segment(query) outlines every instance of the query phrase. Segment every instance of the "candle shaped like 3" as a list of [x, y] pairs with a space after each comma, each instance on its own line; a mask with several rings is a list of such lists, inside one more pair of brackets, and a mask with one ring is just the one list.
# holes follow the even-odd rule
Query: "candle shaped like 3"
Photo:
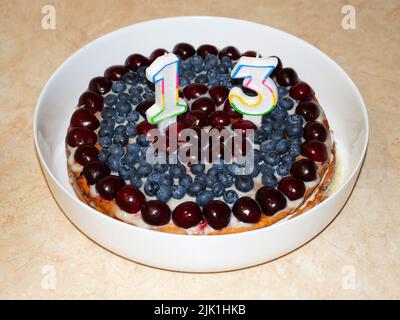
[[233, 87], [230, 91], [229, 96], [229, 100], [233, 108], [238, 112], [245, 115], [254, 116], [259, 116], [270, 112], [275, 108], [278, 97], [277, 88], [273, 80], [269, 76], [275, 68], [278, 62], [277, 58], [265, 58], [241, 57], [231, 72], [231, 78], [244, 78], [243, 86], [256, 92], [257, 96], [250, 96], [244, 93], [240, 87]]
[[177, 56], [172, 53], [169, 53], [157, 58], [146, 70], [146, 76], [148, 80], [155, 84], [155, 103], [146, 112], [146, 116], [149, 123], [154, 124], [158, 124], [163, 121], [174, 117], [187, 111], [187, 104], [179, 96], [179, 83], [178, 68], [179, 60]]

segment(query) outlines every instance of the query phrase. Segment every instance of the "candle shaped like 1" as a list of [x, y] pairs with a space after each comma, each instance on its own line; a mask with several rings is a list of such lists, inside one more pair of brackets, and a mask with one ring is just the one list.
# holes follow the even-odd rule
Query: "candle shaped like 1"
[[169, 53], [157, 58], [146, 70], [146, 76], [148, 80], [155, 84], [155, 103], [146, 112], [146, 116], [149, 123], [154, 124], [160, 124], [160, 122], [173, 118], [178, 115], [187, 112], [187, 105], [183, 99], [179, 98], [179, 83], [178, 68], [179, 60], [177, 56], [172, 53]]
[[277, 88], [273, 80], [269, 76], [277, 65], [278, 61], [276, 58], [265, 58], [241, 57], [231, 72], [231, 78], [244, 78], [243, 82], [243, 86], [256, 92], [258, 96], [250, 96], [244, 93], [240, 87], [234, 87], [230, 90], [229, 99], [232, 107], [238, 112], [245, 115], [254, 116], [259, 116], [270, 112], [275, 108], [278, 97]]

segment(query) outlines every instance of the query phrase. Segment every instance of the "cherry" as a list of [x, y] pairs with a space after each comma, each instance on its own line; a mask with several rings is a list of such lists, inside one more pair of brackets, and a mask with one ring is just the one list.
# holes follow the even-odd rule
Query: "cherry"
[[282, 63], [279, 57], [277, 56], [271, 56], [269, 57], [273, 57], [277, 59], [278, 61], [277, 65], [271, 74], [271, 76], [275, 76], [281, 71], [283, 66], [282, 67]]
[[290, 170], [291, 175], [306, 182], [315, 180], [317, 177], [317, 168], [313, 160], [307, 159], [302, 159], [297, 161], [292, 165], [292, 166]]
[[121, 80], [123, 75], [127, 73], [129, 71], [127, 67], [123, 65], [115, 65], [106, 69], [104, 73], [104, 77], [108, 78], [110, 80], [115, 81], [119, 81]]
[[224, 86], [220, 85], [218, 85], [211, 88], [210, 87], [209, 93], [215, 104], [218, 106], [225, 102], [229, 94], [229, 89]]
[[183, 228], [187, 229], [193, 227], [197, 225], [201, 222], [202, 218], [202, 213], [200, 208], [198, 204], [192, 201], [189, 201], [182, 203], [175, 208], [172, 213], [172, 219], [177, 226]]
[[291, 68], [283, 68], [277, 73], [277, 77], [276, 79], [279, 85], [282, 86], [292, 86], [298, 82], [299, 80], [298, 76], [295, 70]]
[[186, 125], [190, 127], [193, 126], [204, 127], [208, 125], [208, 121], [206, 113], [200, 110], [192, 110], [190, 111], [179, 116], [178, 115], [178, 119], [184, 123]]
[[319, 162], [324, 162], [328, 157], [328, 155], [326, 147], [324, 143], [318, 140], [309, 140], [304, 142], [301, 146], [301, 154], [306, 157], [312, 160]]
[[245, 135], [247, 134], [248, 130], [256, 130], [257, 128], [257, 126], [252, 122], [248, 120], [238, 120], [232, 124], [232, 129], [235, 130], [242, 130], [242, 134]]
[[203, 214], [208, 224], [213, 228], [217, 230], [221, 229], [225, 227], [229, 224], [231, 216], [231, 210], [226, 203], [219, 200], [210, 200], [203, 208]]
[[209, 116], [209, 121], [212, 127], [220, 127], [227, 126], [231, 123], [229, 115], [225, 111], [219, 110], [214, 112]]
[[109, 175], [110, 174], [110, 170], [106, 164], [104, 162], [100, 161], [94, 161], [87, 163], [84, 167], [81, 174], [86, 178], [88, 185], [93, 185], [99, 180]]
[[206, 44], [199, 46], [197, 50], [197, 54], [203, 58], [204, 58], [209, 54], [217, 55], [218, 54], [218, 50], [215, 46], [207, 44]]
[[79, 147], [76, 149], [74, 156], [75, 161], [84, 166], [88, 163], [92, 161], [98, 160], [98, 150], [96, 147], [89, 145], [83, 145]]
[[245, 52], [241, 55], [243, 56], [250, 57], [257, 57], [257, 52], [252, 50], [249, 50]]
[[96, 189], [103, 198], [107, 200], [111, 200], [115, 198], [117, 194], [117, 193], [125, 184], [124, 180], [119, 176], [113, 175], [109, 175], [101, 179], [96, 182]]
[[327, 135], [327, 130], [321, 123], [316, 121], [312, 121], [307, 123], [304, 129], [304, 133], [303, 136], [306, 140], [310, 140], [315, 139], [323, 142], [326, 141]]
[[112, 84], [112, 82], [107, 78], [99, 76], [92, 79], [89, 83], [88, 89], [91, 91], [101, 94], [105, 94], [110, 91]]
[[309, 101], [302, 101], [297, 105], [296, 110], [296, 114], [300, 115], [307, 121], [311, 121], [315, 120], [319, 117], [320, 113], [318, 106], [313, 102]]
[[278, 183], [278, 189], [282, 192], [291, 200], [296, 200], [304, 196], [305, 191], [305, 187], [304, 183], [300, 179], [293, 177], [283, 177]]
[[129, 56], [128, 56], [125, 62], [125, 65], [131, 70], [136, 72], [140, 67], [146, 67], [150, 65], [150, 63], [149, 59], [144, 56], [140, 54], [133, 54]]
[[268, 216], [273, 216], [277, 212], [285, 208], [287, 203], [285, 196], [279, 191], [275, 189], [267, 187], [262, 187], [257, 191], [256, 196], [256, 200], [260, 206], [264, 214]]
[[141, 212], [142, 212], [142, 217], [145, 222], [151, 225], [158, 226], [167, 224], [170, 221], [171, 211], [169, 207], [166, 203], [156, 200], [151, 200], [146, 203]]
[[72, 128], [68, 133], [66, 139], [67, 144], [71, 146], [71, 147], [75, 147], [85, 145], [94, 145], [97, 141], [97, 135], [92, 131], [88, 129], [84, 128]]
[[191, 100], [191, 99], [195, 99], [206, 93], [208, 89], [206, 85], [198, 83], [192, 83], [184, 88], [183, 92], [186, 99]]
[[153, 129], [157, 129], [158, 127], [155, 125], [150, 124], [150, 123], [145, 120], [144, 120], [137, 125], [137, 129], [138, 135], [143, 134], [147, 135], [149, 131]]
[[314, 90], [305, 82], [301, 81], [296, 84], [290, 89], [289, 93], [292, 98], [296, 100], [308, 100], [314, 97], [315, 93]]
[[146, 112], [153, 104], [154, 106], [155, 101], [153, 100], [146, 100], [139, 103], [135, 110], [145, 119], [146, 119]]
[[219, 52], [218, 56], [220, 59], [224, 56], [228, 56], [229, 57], [233, 60], [238, 60], [240, 57], [241, 56], [239, 51], [238, 50], [238, 49], [233, 46], [228, 46], [224, 48]]
[[149, 58], [150, 62], [150, 64], [155, 61], [158, 57], [162, 56], [167, 53], [169, 52], [167, 50], [162, 48], [157, 48], [159, 49], [154, 50], [151, 54]]
[[80, 97], [78, 102], [78, 106], [81, 107], [88, 109], [95, 113], [102, 110], [104, 100], [102, 96], [92, 91], [85, 91]]
[[227, 99], [224, 104], [224, 108], [223, 109], [228, 115], [231, 119], [242, 119], [243, 117], [243, 115], [235, 110], [231, 105], [229, 99]]
[[253, 199], [249, 197], [242, 197], [236, 201], [232, 209], [232, 211], [235, 217], [241, 221], [247, 223], [256, 223], [260, 220], [261, 216], [261, 209], [257, 202]]
[[116, 202], [119, 207], [123, 210], [129, 213], [135, 213], [139, 211], [141, 209], [145, 202], [145, 197], [143, 193], [141, 191], [134, 187], [130, 185], [126, 185], [122, 187], [121, 188], [117, 193], [116, 198]]
[[177, 43], [173, 49], [173, 53], [178, 55], [179, 56], [184, 60], [192, 56], [196, 53], [196, 51], [193, 46], [187, 43]]
[[210, 114], [214, 112], [216, 109], [216, 108], [215, 104], [211, 98], [207, 97], [201, 97], [194, 101], [191, 106], [191, 110], [200, 110], [206, 113], [206, 114]]
[[77, 127], [86, 128], [93, 131], [93, 130], [97, 129], [100, 125], [99, 121], [98, 120], [89, 109], [81, 108], [76, 110], [73, 114], [71, 118], [70, 125], [72, 127]]

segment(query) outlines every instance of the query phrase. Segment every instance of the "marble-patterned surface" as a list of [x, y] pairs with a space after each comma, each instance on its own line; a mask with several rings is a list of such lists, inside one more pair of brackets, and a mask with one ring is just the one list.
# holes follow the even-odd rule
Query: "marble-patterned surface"
[[[400, 0], [371, 1], [316, 0], [246, 1], [237, 0], [215, 1], [147, 1], [143, 0], [125, 1], [51, 1], [56, 9], [56, 30], [42, 30], [42, 7], [50, 1], [5, 0], [0, 2], [0, 151], [0, 298], [218, 298], [400, 298], [400, 217], [398, 210], [400, 187], [400, 107], [400, 32]], [[80, 233], [65, 217], [50, 194], [35, 155], [32, 134], [32, 117], [38, 96], [43, 86], [56, 67], [81, 46], [106, 33], [127, 25], [148, 19], [175, 15], [219, 15], [247, 19], [277, 27], [300, 37], [320, 48], [342, 65], [360, 88], [368, 107], [371, 129], [369, 149], [358, 183], [349, 201], [339, 216], [321, 235], [293, 253], [275, 261], [245, 270], [215, 274], [188, 274], [163, 271], [132, 263], [101, 248]], [[356, 30], [344, 30], [341, 25], [341, 7], [349, 3], [356, 8]]]

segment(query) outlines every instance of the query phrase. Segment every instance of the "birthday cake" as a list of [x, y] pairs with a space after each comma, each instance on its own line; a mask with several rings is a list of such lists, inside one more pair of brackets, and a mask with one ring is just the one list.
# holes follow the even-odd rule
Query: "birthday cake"
[[178, 43], [170, 53], [164, 49], [155, 49], [148, 58], [140, 54], [131, 54], [122, 65], [115, 65], [106, 69], [103, 76], [94, 77], [89, 83], [88, 88], [79, 98], [76, 109], [72, 115], [66, 137], [67, 168], [71, 184], [78, 197], [93, 208], [111, 217], [133, 225], [158, 231], [183, 234], [208, 235], [241, 232], [265, 227], [301, 214], [325, 199], [332, 180], [335, 167], [335, 147], [328, 121], [310, 85], [301, 80], [294, 69], [282, 66], [281, 60], [275, 56], [265, 58], [253, 51], [247, 51], [242, 54], [232, 45], [219, 50], [214, 45], [202, 45], [196, 49], [188, 43]]

